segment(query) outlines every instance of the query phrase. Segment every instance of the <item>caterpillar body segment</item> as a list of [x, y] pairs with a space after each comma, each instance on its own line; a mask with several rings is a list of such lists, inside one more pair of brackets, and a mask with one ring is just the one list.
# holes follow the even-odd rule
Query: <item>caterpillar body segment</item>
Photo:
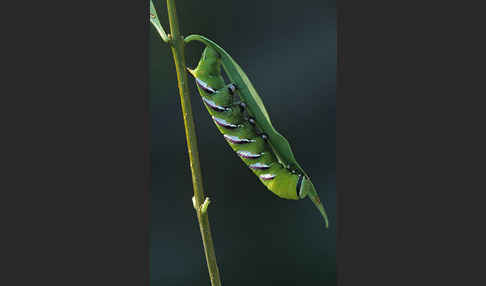
[[293, 174], [278, 161], [268, 143], [258, 133], [254, 125], [250, 123], [244, 114], [244, 106], [234, 101], [232, 94], [237, 87], [233, 90], [234, 85], [225, 85], [222, 75], [215, 72], [218, 68], [213, 63], [212, 57], [218, 57], [214, 50], [207, 47], [203, 53], [202, 59], [195, 70], [189, 70], [191, 74], [195, 77], [198, 90], [206, 107], [216, 126], [231, 147], [236, 153], [267, 188], [281, 198], [299, 200], [297, 184], [301, 175], [297, 174]]
[[[193, 40], [199, 40], [205, 43], [206, 47], [195, 70], [187, 69], [195, 79], [197, 88], [205, 105], [215, 124], [227, 142], [236, 153], [267, 188], [281, 198], [295, 200], [302, 199], [308, 196], [323, 216], [327, 229], [328, 221], [326, 213], [314, 187], [308, 176], [296, 161], [287, 140], [272, 127], [268, 113], [264, 107], [261, 99], [256, 92], [247, 77], [241, 69], [228, 54], [213, 42], [201, 36], [194, 35]], [[225, 84], [221, 71], [222, 64], [232, 84]], [[233, 94], [239, 95], [241, 102], [235, 102]]]
[[[185, 38], [185, 44], [195, 40], [203, 43], [208, 47], [213, 48], [219, 55], [220, 62], [231, 82], [235, 84], [238, 88], [238, 95], [247, 107], [247, 111], [256, 121], [260, 130], [268, 136], [275, 154], [279, 161], [286, 165], [290, 165], [293, 169], [297, 169], [308, 177], [305, 172], [296, 160], [294, 156], [289, 143], [273, 126], [268, 113], [261, 98], [256, 91], [246, 74], [227, 52], [218, 45], [209, 39], [199, 35], [190, 35]], [[211, 65], [217, 62], [211, 60]], [[214, 70], [220, 70], [220, 66]]]

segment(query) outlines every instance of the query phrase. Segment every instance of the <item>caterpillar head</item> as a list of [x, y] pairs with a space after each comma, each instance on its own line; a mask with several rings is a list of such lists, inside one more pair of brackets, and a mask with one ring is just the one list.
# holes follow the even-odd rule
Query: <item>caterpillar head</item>
[[221, 61], [220, 56], [216, 51], [214, 48], [207, 46], [204, 50], [200, 60], [196, 69], [195, 68], [196, 73], [201, 74], [205, 74], [213, 76], [217, 76], [221, 74]]

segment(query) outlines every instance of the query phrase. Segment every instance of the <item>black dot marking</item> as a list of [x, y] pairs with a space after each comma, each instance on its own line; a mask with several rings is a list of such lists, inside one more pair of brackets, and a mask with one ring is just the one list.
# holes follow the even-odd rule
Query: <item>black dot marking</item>
[[228, 89], [231, 95], [233, 95], [236, 89], [236, 85], [232, 84], [231, 83], [228, 87]]
[[296, 189], [297, 197], [301, 197], [299, 196], [301, 185], [303, 180], [303, 176], [301, 175], [299, 175], [298, 184], [297, 182]]
[[244, 112], [245, 111], [246, 105], [244, 102], [240, 102], [239, 105], [241, 112]]
[[249, 117], [248, 120], [250, 124], [255, 125], [256, 123], [255, 119], [253, 117]]
[[263, 138], [261, 139], [268, 140], [268, 135], [264, 133], [263, 133], [259, 135]]

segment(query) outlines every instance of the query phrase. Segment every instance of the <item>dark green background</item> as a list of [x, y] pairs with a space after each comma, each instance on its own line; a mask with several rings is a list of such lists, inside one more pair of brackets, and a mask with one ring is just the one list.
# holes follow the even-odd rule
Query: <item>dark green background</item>
[[[196, 124], [205, 191], [212, 201], [209, 214], [223, 285], [336, 285], [336, 189], [335, 184], [336, 162], [336, 16], [335, 1], [219, 1], [176, 1], [183, 34], [202, 34], [215, 41], [228, 51], [246, 72], [263, 99], [275, 127], [291, 142], [296, 157], [312, 179], [330, 216], [330, 230], [325, 230], [321, 216], [309, 200], [293, 201], [280, 199], [268, 191], [232, 151], [215, 127], [203, 105], [191, 80], [192, 105]], [[161, 41], [154, 28], [150, 25], [149, 42], [149, 60], [151, 115], [152, 166], [150, 268], [151, 285], [210, 285], [199, 229], [191, 201], [192, 185], [173, 58], [168, 46]], [[194, 68], [202, 50], [202, 44], [192, 43], [186, 49], [187, 64]], [[163, 26], [168, 30], [166, 1], [154, 1]]]

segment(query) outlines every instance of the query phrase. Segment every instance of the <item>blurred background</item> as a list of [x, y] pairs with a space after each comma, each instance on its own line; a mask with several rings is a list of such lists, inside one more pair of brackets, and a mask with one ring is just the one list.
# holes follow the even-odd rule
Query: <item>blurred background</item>
[[[330, 218], [330, 229], [326, 230], [321, 216], [309, 199], [294, 201], [280, 199], [264, 187], [257, 178], [234, 153], [215, 127], [201, 101], [192, 78], [190, 85], [205, 192], [211, 199], [209, 215], [214, 243], [223, 285], [336, 285], [336, 188], [335, 184], [336, 162], [336, 28], [336, 14], [335, 1], [233, 1], [210, 0], [206, 1], [177, 1], [177, 10], [183, 35], [198, 34], [206, 36], [222, 46], [240, 65], [247, 74], [264, 102], [276, 129], [288, 139], [298, 161], [312, 178]], [[151, 111], [151, 181], [150, 277], [152, 285], [210, 285], [198, 224], [191, 202], [193, 192], [174, 63], [169, 47], [161, 41], [155, 29], [149, 26], [149, 80]], [[186, 60], [189, 67], [196, 66], [203, 48], [202, 44], [194, 42], [186, 47]], [[154, 1], [162, 25], [168, 30], [166, 1]]]

